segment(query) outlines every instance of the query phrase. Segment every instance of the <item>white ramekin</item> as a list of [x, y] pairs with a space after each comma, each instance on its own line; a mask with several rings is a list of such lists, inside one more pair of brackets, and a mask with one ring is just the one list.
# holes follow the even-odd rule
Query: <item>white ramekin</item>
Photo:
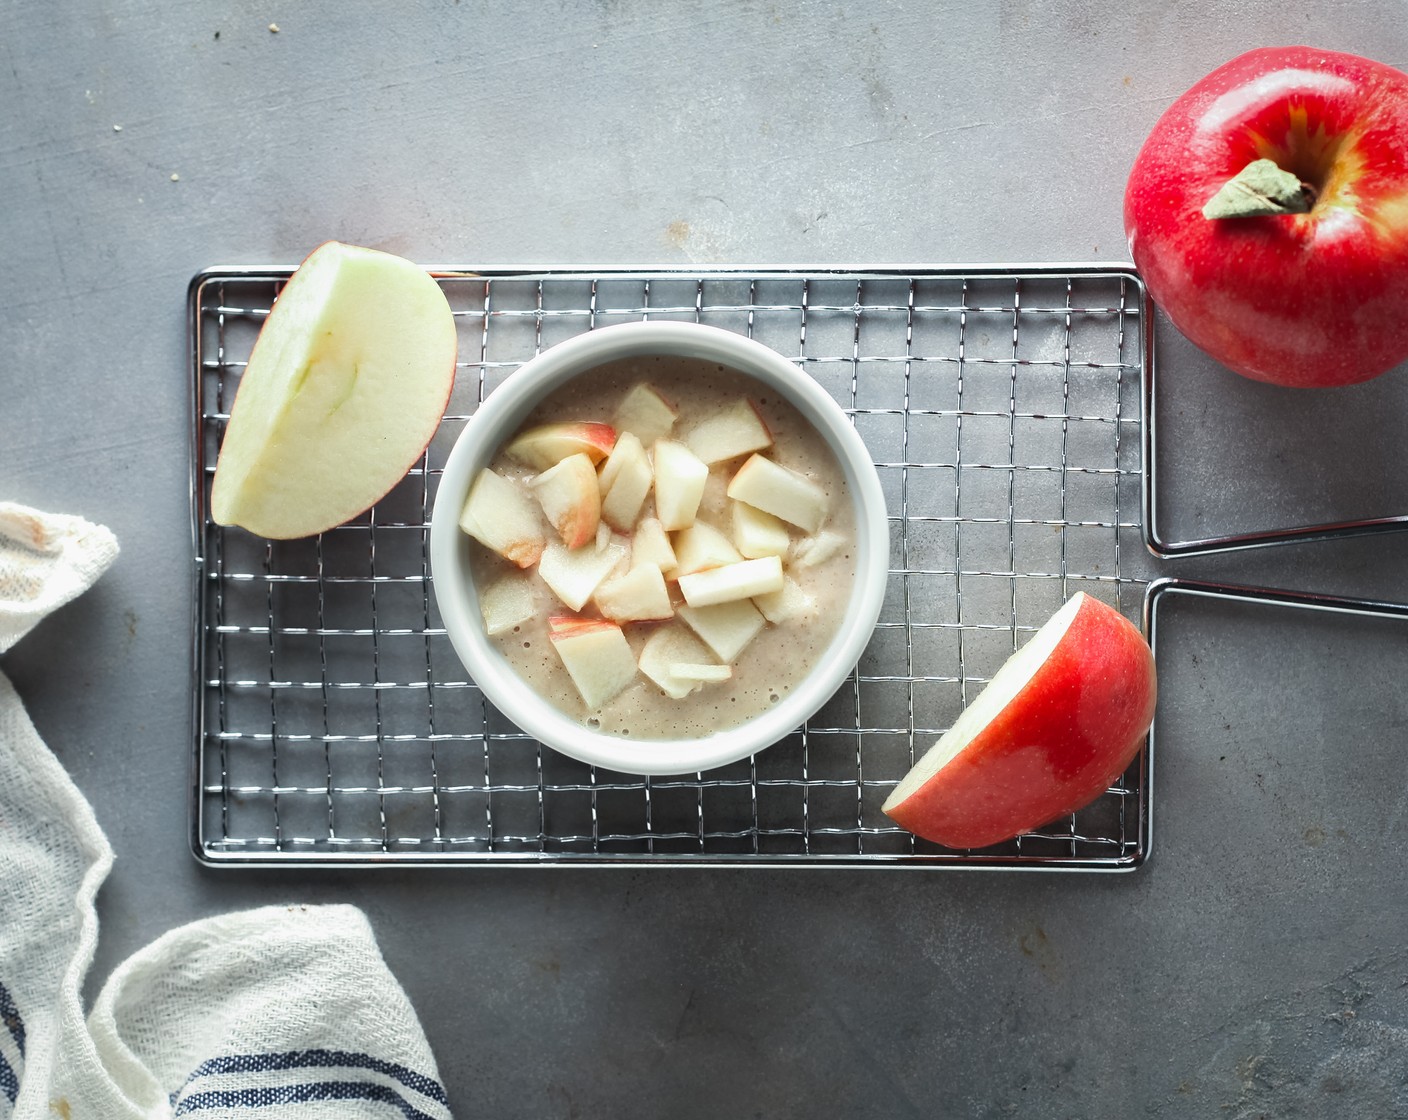
[[[817, 383], [776, 352], [755, 341], [723, 329], [686, 322], [639, 322], [602, 327], [557, 344], [522, 366], [493, 391], [468, 422], [451, 451], [438, 486], [431, 523], [430, 552], [435, 597], [450, 640], [469, 673], [491, 703], [526, 733], [569, 757], [619, 772], [643, 775], [694, 773], [743, 759], [786, 737], [822, 706], [851, 673], [872, 634], [880, 612], [889, 570], [888, 519], [883, 492], [869, 453], [844, 412]], [[854, 584], [849, 596], [820, 608], [845, 612], [834, 636], [806, 677], [772, 708], [739, 726], [684, 739], [652, 740], [622, 738], [591, 729], [536, 697], [485, 634], [470, 564], [472, 542], [457, 524], [471, 482], [544, 396], [582, 373], [622, 358], [667, 354], [716, 362], [752, 378], [785, 397], [818, 430], [838, 460], [854, 507], [857, 534]]]

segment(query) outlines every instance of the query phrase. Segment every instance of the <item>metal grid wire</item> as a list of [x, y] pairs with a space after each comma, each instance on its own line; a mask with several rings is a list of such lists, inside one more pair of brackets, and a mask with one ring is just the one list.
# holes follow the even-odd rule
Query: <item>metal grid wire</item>
[[[1151, 789], [1147, 752], [1096, 804], [1035, 833], [981, 852], [955, 852], [911, 837], [879, 812], [887, 792], [1014, 650], [1075, 590], [1085, 590], [1137, 619], [1150, 560], [1140, 541], [1140, 384], [1146, 361], [1147, 305], [1137, 277], [1116, 267], [1026, 269], [601, 273], [436, 272], [455, 313], [461, 343], [456, 385], [444, 422], [416, 469], [367, 515], [310, 541], [271, 542], [209, 522], [209, 487], [231, 401], [255, 337], [288, 270], [207, 270], [190, 285], [194, 404], [192, 452], [196, 598], [194, 851], [207, 863], [340, 863], [874, 865], [1123, 870], [1139, 865], [1150, 847]], [[580, 764], [529, 739], [486, 702], [455, 656], [436, 611], [428, 560], [428, 523], [442, 464], [470, 413], [507, 375], [546, 346], [596, 326], [645, 318], [700, 321], [751, 335], [794, 361], [839, 401], [871, 450], [890, 506], [892, 569], [879, 625], [854, 674], [808, 724], [753, 758], [702, 774], [642, 779]]]

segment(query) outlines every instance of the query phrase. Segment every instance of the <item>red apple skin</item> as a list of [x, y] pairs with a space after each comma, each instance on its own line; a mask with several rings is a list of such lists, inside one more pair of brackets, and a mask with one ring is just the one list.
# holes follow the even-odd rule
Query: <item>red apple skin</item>
[[980, 848], [1003, 842], [1084, 807], [1104, 792], [1138, 754], [1154, 715], [1157, 687], [1152, 651], [1138, 629], [1114, 609], [1088, 596], [1059, 643], [1024, 687], [962, 751], [888, 815], [909, 832], [954, 849]]
[[[1296, 46], [1257, 49], [1239, 56], [1202, 79], [1172, 104], [1155, 125], [1133, 164], [1124, 199], [1124, 223], [1134, 261], [1152, 297], [1184, 335], [1222, 364], [1251, 379], [1292, 387], [1340, 386], [1368, 380], [1408, 359], [1408, 75], [1394, 68], [1349, 54]], [[1204, 219], [1201, 207], [1253, 159], [1266, 157], [1317, 188], [1317, 201], [1308, 213], [1222, 219]]]

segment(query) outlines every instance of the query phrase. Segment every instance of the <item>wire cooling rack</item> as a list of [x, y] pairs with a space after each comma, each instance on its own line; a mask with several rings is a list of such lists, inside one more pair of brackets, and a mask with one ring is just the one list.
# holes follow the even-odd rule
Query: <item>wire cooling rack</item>
[[[893, 866], [1127, 870], [1143, 862], [1152, 840], [1149, 750], [1090, 808], [1005, 844], [980, 851], [951, 851], [901, 832], [879, 810], [891, 788], [1005, 660], [1070, 594], [1082, 589], [1138, 619], [1151, 559], [1141, 543], [1140, 384], [1148, 362], [1146, 296], [1136, 275], [1116, 267], [1010, 269], [708, 272], [435, 272], [455, 312], [461, 348], [456, 384], [444, 421], [418, 466], [369, 514], [311, 540], [272, 543], [209, 521], [209, 488], [229, 408], [256, 335], [289, 269], [209, 269], [193, 279], [189, 295], [194, 397], [192, 463], [195, 576], [193, 847], [208, 864], [359, 864]], [[601, 325], [646, 318], [696, 320], [748, 334], [780, 352], [834, 395], [870, 447], [889, 502], [892, 558], [887, 597], [876, 632], [853, 675], [811, 721], [758, 756], [703, 774], [650, 779], [612, 773], [566, 758], [528, 738], [486, 702], [453, 653], [435, 608], [427, 546], [429, 516], [445, 455], [476, 405], [519, 365], [553, 343]]]

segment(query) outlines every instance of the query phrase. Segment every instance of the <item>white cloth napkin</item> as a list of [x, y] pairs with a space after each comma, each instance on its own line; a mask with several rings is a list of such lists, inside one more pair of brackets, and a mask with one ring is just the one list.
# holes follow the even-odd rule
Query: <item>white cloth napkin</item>
[[[99, 932], [94, 900], [114, 856], [90, 807], [36, 732], [10, 682], [0, 673], [0, 1120], [127, 1120], [189, 1116], [207, 1120], [339, 1120], [343, 1118], [447, 1120], [451, 1115], [429, 1046], [403, 990], [387, 970], [364, 915], [350, 906], [275, 906], [203, 920], [169, 932], [116, 968], [85, 1020], [80, 995]], [[86, 522], [0, 502], [0, 652], [10, 647], [42, 617], [89, 586], [118, 554], [111, 532]]]

